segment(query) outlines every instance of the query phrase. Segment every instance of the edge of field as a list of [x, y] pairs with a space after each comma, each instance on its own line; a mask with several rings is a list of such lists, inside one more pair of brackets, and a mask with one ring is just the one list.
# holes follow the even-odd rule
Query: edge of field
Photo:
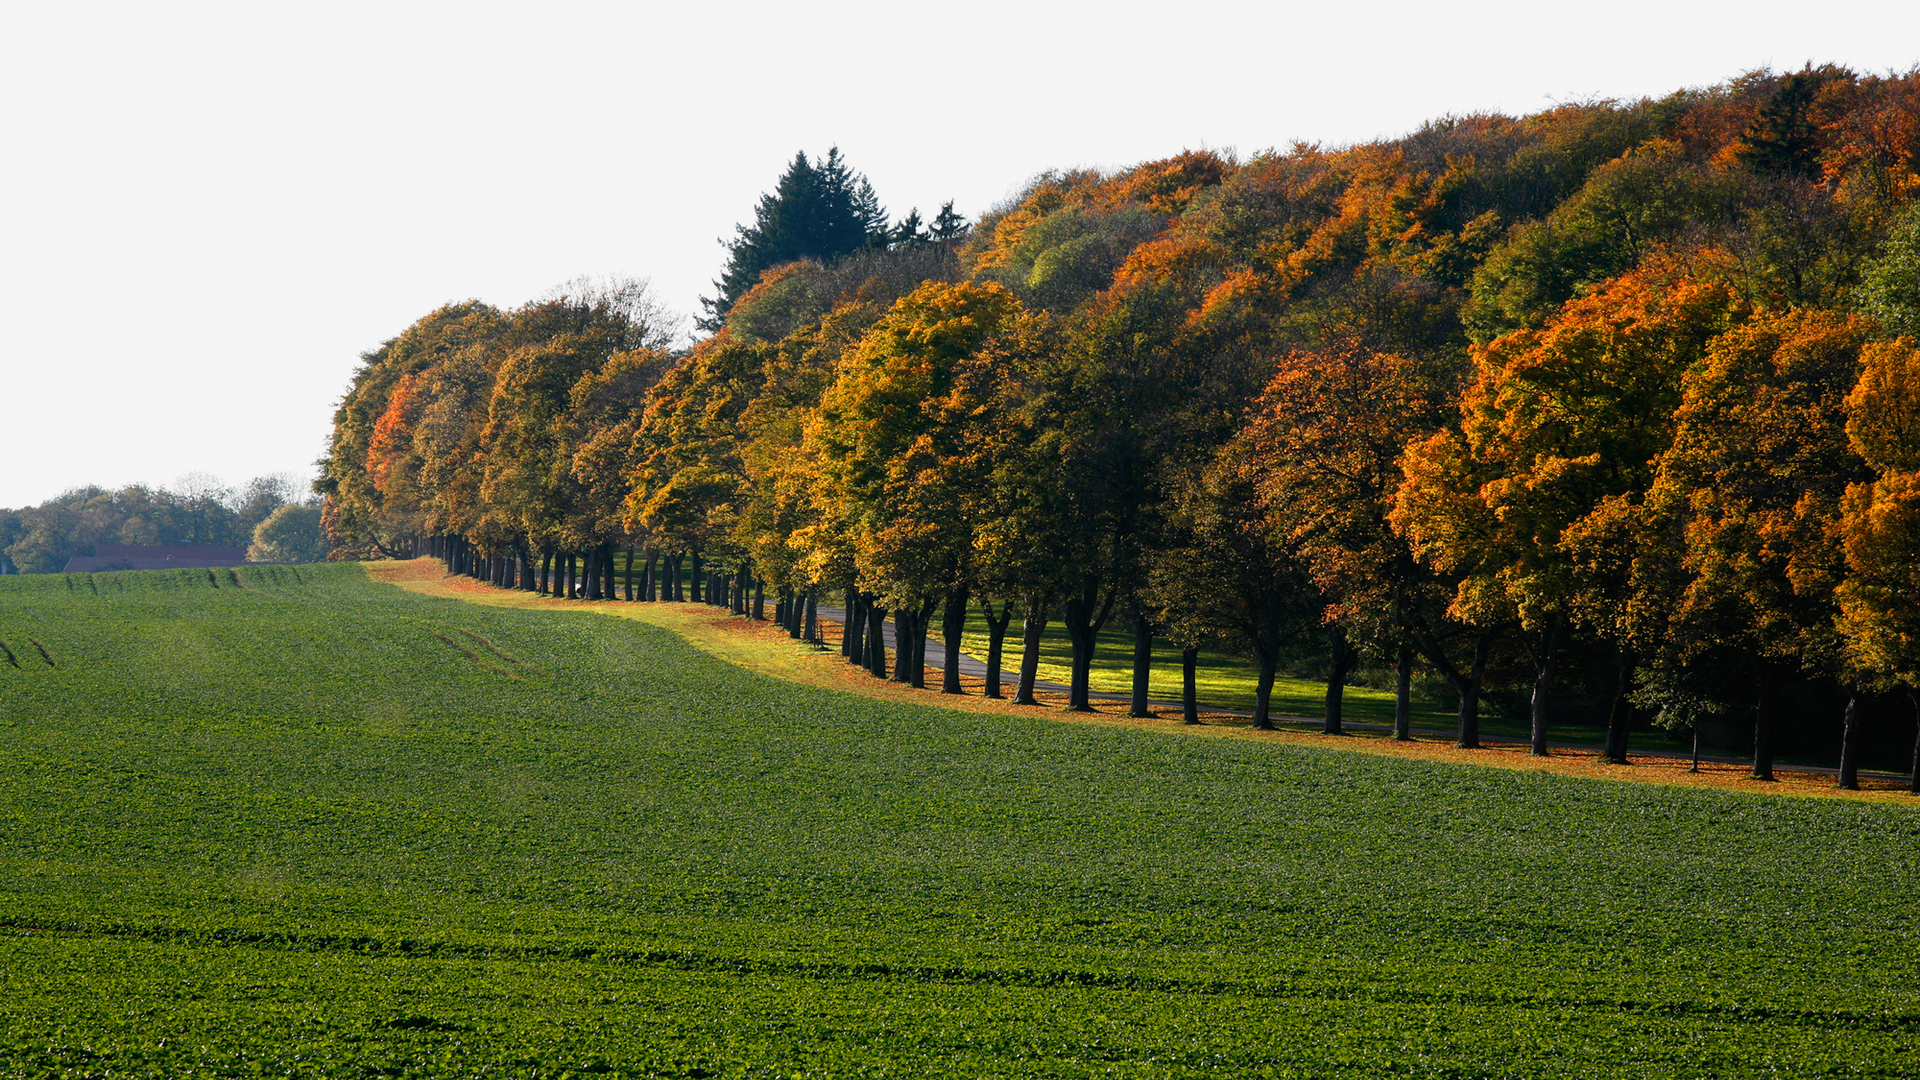
[[[1856, 800], [1916, 806], [1920, 801], [1898, 786], [1862, 778], [1862, 791], [1852, 792], [1837, 788], [1831, 776], [1776, 767], [1775, 782], [1749, 779], [1746, 765], [1703, 761], [1700, 773], [1690, 773], [1687, 759], [1629, 754], [1630, 765], [1609, 765], [1587, 750], [1556, 748], [1546, 757], [1532, 756], [1525, 745], [1493, 744], [1466, 751], [1432, 738], [1401, 743], [1377, 734], [1328, 735], [1302, 729], [1255, 730], [1245, 718], [1201, 711], [1201, 725], [1186, 725], [1178, 719], [1128, 717], [1125, 703], [1096, 702], [1094, 712], [1066, 712], [1064, 695], [1039, 694], [1041, 706], [1022, 706], [981, 696], [979, 679], [962, 679], [968, 694], [958, 697], [875, 679], [847, 664], [837, 652], [803, 644], [768, 622], [755, 622], [703, 604], [561, 600], [493, 586], [471, 578], [448, 575], [437, 559], [361, 563], [370, 580], [424, 595], [489, 606], [589, 612], [639, 621], [677, 633], [699, 649], [742, 668], [790, 681], [877, 699], [959, 711], [1044, 718], [1058, 722], [1104, 725], [1195, 737], [1233, 738], [1440, 762], [1606, 780], [1738, 791], [1754, 794]], [[1279, 721], [1319, 724], [1310, 717], [1275, 717]]]

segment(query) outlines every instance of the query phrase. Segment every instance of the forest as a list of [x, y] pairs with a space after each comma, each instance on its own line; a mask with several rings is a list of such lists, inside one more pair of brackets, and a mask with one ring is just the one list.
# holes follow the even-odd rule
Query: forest
[[[318, 486], [335, 559], [433, 554], [498, 586], [593, 599], [709, 601], [810, 637], [819, 600], [845, 604], [849, 662], [920, 687], [927, 635], [954, 643], [976, 608], [1029, 702], [1039, 636], [1057, 622], [1073, 639], [1073, 708], [1083, 709], [1100, 634], [1132, 640], [1139, 713], [1154, 638], [1253, 657], [1261, 676], [1253, 725], [1271, 726], [1266, 692], [1280, 671], [1325, 679], [1325, 730], [1341, 731], [1343, 686], [1382, 670], [1398, 695], [1398, 737], [1420, 686], [1442, 687], [1457, 707], [1459, 745], [1477, 747], [1483, 710], [1529, 717], [1533, 752], [1545, 753], [1556, 716], [1604, 716], [1609, 760], [1624, 761], [1634, 726], [1738, 736], [1763, 780], [1783, 747], [1838, 758], [1840, 786], [1856, 786], [1868, 717], [1898, 717], [1920, 753], [1920, 71], [1871, 76], [1829, 66], [1754, 73], [1658, 99], [1571, 103], [1529, 116], [1447, 116], [1393, 141], [1239, 155], [1202, 149], [1116, 171], [1047, 171], [971, 223], [952, 210], [892, 223], [869, 184], [839, 154], [797, 158], [734, 238], [693, 346], [641, 283], [593, 280], [511, 311], [472, 300], [439, 308], [366, 356], [339, 408]], [[891, 659], [877, 633], [888, 618], [902, 631]]]

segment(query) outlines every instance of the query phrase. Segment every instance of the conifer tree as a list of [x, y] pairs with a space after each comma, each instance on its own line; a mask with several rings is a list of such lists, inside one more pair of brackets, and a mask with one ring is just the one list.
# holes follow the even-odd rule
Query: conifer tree
[[726, 268], [714, 284], [719, 295], [701, 300], [707, 315], [698, 321], [702, 329], [714, 331], [723, 326], [734, 303], [757, 283], [766, 269], [804, 259], [828, 261], [872, 245], [885, 246], [891, 234], [886, 213], [865, 176], [850, 169], [835, 146], [818, 165], [799, 151], [770, 194], [763, 195], [756, 208], [754, 225], [736, 225], [737, 237], [724, 243], [729, 253]]

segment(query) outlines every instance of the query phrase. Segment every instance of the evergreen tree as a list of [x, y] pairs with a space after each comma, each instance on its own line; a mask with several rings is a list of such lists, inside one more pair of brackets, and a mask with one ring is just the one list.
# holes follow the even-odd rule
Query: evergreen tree
[[725, 244], [730, 254], [721, 278], [714, 282], [719, 296], [701, 299], [707, 316], [697, 321], [702, 329], [713, 331], [723, 326], [734, 303], [757, 283], [762, 273], [771, 267], [803, 259], [828, 261], [871, 245], [885, 246], [890, 234], [887, 215], [866, 178], [850, 169], [835, 146], [817, 166], [799, 151], [771, 193], [762, 196], [756, 208], [754, 225], [736, 225], [737, 237]]
[[932, 222], [931, 235], [935, 241], [956, 241], [963, 240], [971, 233], [971, 226], [964, 217], [955, 211], [953, 201], [948, 199]]

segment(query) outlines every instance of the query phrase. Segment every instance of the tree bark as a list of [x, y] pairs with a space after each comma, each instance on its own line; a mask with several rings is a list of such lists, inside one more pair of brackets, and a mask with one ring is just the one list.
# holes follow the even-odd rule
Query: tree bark
[[1770, 674], [1761, 678], [1754, 714], [1754, 758], [1752, 778], [1763, 781], [1774, 781], [1773, 771], [1774, 680]]
[[636, 550], [634, 545], [628, 544], [624, 550], [625, 557], [624, 580], [624, 599], [629, 602], [633, 602], [637, 600], [635, 560]]
[[847, 662], [856, 667], [866, 667], [866, 598], [850, 587], [847, 591], [847, 629], [841, 643], [847, 645]]
[[862, 621], [860, 615], [857, 593], [851, 586], [844, 590], [843, 599], [843, 629], [840, 652], [850, 663], [859, 664], [858, 631]]
[[887, 611], [880, 606], [878, 596], [867, 601], [867, 668], [875, 678], [886, 679], [888, 674], [884, 630]]
[[1098, 580], [1089, 578], [1079, 593], [1068, 598], [1064, 607], [1064, 617], [1072, 643], [1072, 662], [1068, 711], [1093, 712], [1090, 702], [1090, 669], [1096, 652], [1098, 635], [1112, 612], [1115, 597], [1113, 590], [1109, 589], [1104, 602], [1096, 607], [1099, 591]]
[[1616, 690], [1610, 709], [1605, 748], [1605, 760], [1611, 764], [1628, 765], [1630, 708], [1629, 697], [1633, 664], [1633, 655], [1622, 647], [1617, 652], [1617, 671]]
[[520, 587], [523, 591], [535, 591], [537, 587], [536, 569], [533, 560], [531, 549], [528, 543], [523, 539], [517, 544], [522, 568]]
[[817, 608], [817, 595], [815, 587], [809, 586], [805, 592], [806, 599], [804, 616], [805, 620], [804, 640], [811, 644], [820, 645], [820, 639]]
[[942, 629], [945, 652], [941, 690], [943, 694], [964, 694], [960, 677], [960, 663], [969, 597], [969, 591], [963, 586], [950, 590], [945, 600]]
[[789, 595], [787, 617], [787, 631], [790, 638], [796, 640], [802, 639], [803, 632], [804, 597], [800, 589], [791, 589]]
[[1332, 662], [1326, 685], [1324, 704], [1323, 733], [1330, 735], [1343, 735], [1344, 688], [1359, 653], [1349, 645], [1343, 626], [1335, 624], [1329, 628], [1329, 637], [1332, 653]]
[[1490, 632], [1475, 635], [1470, 670], [1460, 685], [1456, 685], [1458, 742], [1459, 748], [1480, 749], [1479, 730], [1479, 706], [1486, 664], [1489, 656], [1492, 639]]
[[537, 592], [544, 596], [550, 596], [552, 592], [552, 567], [554, 559], [554, 553], [552, 547], [543, 547]]
[[1910, 701], [1914, 708], [1916, 716], [1916, 734], [1910, 778], [1910, 794], [1920, 795], [1920, 693], [1910, 692]]
[[1271, 692], [1276, 674], [1279, 649], [1277, 643], [1270, 639], [1259, 646], [1257, 652], [1260, 667], [1256, 693], [1253, 721], [1253, 728], [1260, 730], [1273, 730], [1275, 726], [1271, 720], [1270, 703]]
[[1397, 662], [1394, 737], [1397, 741], [1411, 741], [1410, 727], [1411, 721], [1410, 699], [1411, 671], [1414, 650], [1403, 644], [1398, 652]]
[[1129, 716], [1139, 718], [1157, 717], [1149, 706], [1150, 675], [1153, 643], [1151, 622], [1142, 614], [1136, 612], [1133, 619], [1134, 649], [1130, 707]]
[[732, 597], [731, 614], [741, 617], [747, 613], [748, 594], [750, 585], [749, 565], [744, 559], [736, 571]]
[[1023, 626], [1023, 649], [1019, 676], [1014, 703], [1024, 705], [1039, 705], [1034, 693], [1041, 642], [1050, 614], [1052, 596], [1041, 592], [1027, 595], [1025, 603], [1026, 610]]
[[893, 681], [909, 685], [912, 678], [913, 656], [912, 643], [914, 636], [912, 625], [913, 609], [910, 605], [895, 609], [893, 618], [895, 655]]
[[925, 689], [925, 668], [926, 646], [931, 627], [932, 617], [939, 603], [938, 598], [926, 602], [915, 612], [912, 642], [912, 669], [909, 685], [917, 689]]
[[1856, 676], [1844, 711], [1842, 741], [1839, 765], [1838, 787], [1845, 790], [1858, 790], [1857, 744], [1858, 740], [1857, 724], [1859, 699], [1863, 691], [1863, 679]]
[[703, 560], [700, 552], [696, 549], [691, 554], [691, 566], [690, 581], [691, 595], [690, 602], [696, 604], [703, 602], [701, 588], [702, 582]]
[[754, 584], [754, 592], [751, 617], [754, 621], [766, 621], [765, 602], [765, 578], [756, 578]]
[[646, 558], [644, 576], [642, 580], [641, 597], [643, 602], [655, 602], [658, 598], [657, 588], [658, 584], [657, 564], [658, 548], [649, 547], [644, 550]]
[[1198, 647], [1189, 647], [1183, 648], [1182, 657], [1182, 723], [1187, 724], [1199, 724], [1197, 701], [1197, 663]]
[[1549, 692], [1556, 665], [1561, 623], [1558, 615], [1548, 615], [1546, 627], [1542, 631], [1539, 649], [1534, 658], [1536, 672], [1532, 692], [1530, 713], [1531, 725], [1530, 752], [1532, 756], [1550, 756], [1546, 733]]
[[1003, 698], [1001, 681], [1002, 675], [1004, 636], [1011, 617], [1011, 602], [1003, 599], [1000, 614], [996, 620], [991, 601], [983, 601], [983, 608], [989, 632], [989, 643], [985, 686], [983, 690], [984, 696], [996, 699]]

